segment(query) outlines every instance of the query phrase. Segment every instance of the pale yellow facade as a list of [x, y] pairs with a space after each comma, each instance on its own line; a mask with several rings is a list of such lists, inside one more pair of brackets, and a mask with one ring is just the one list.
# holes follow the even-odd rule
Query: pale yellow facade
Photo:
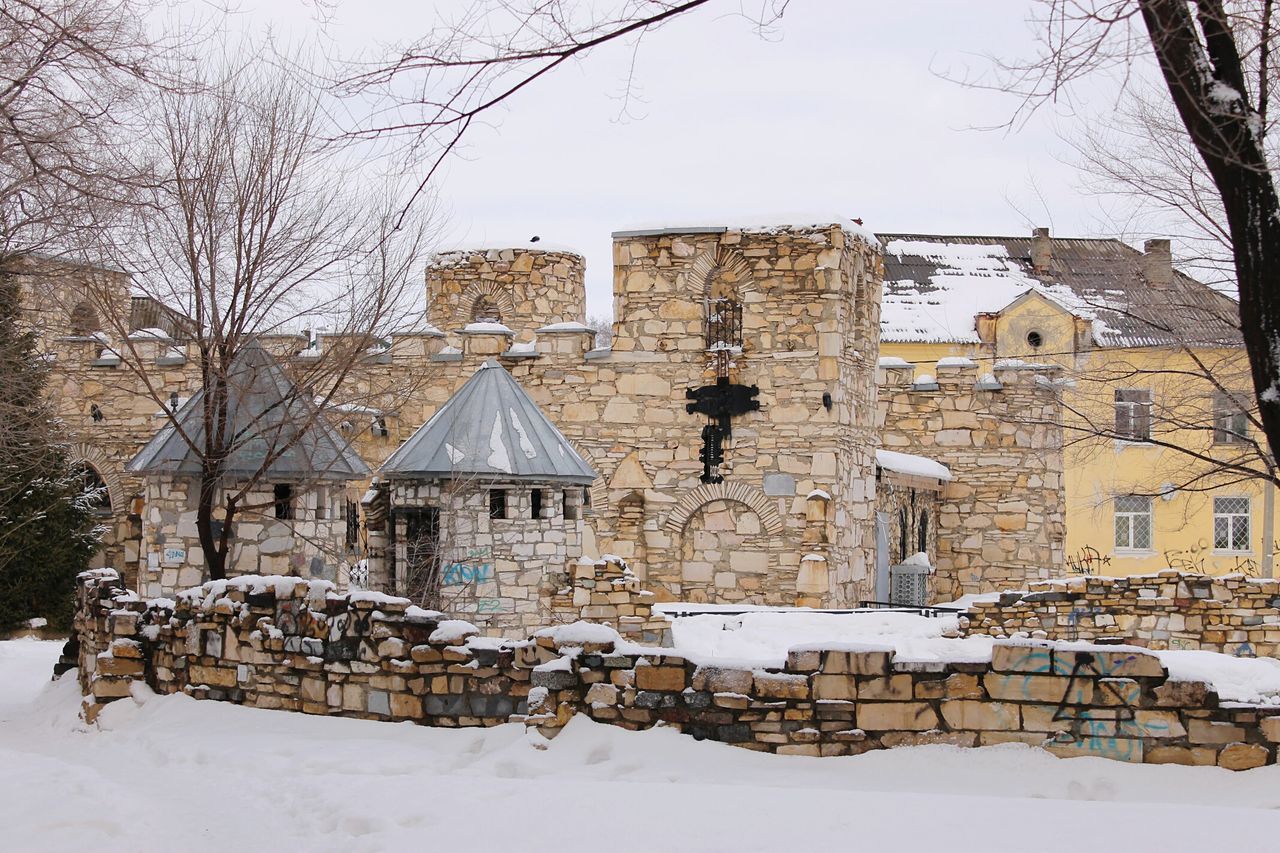
[[[1249, 401], [1251, 384], [1243, 348], [1097, 347], [1092, 344], [1091, 323], [1033, 291], [996, 314], [975, 318], [979, 341], [934, 343], [881, 341], [881, 356], [912, 362], [917, 377], [935, 373], [938, 358], [967, 357], [978, 362], [980, 375], [1002, 358], [1059, 364], [1064, 368], [1066, 532], [1066, 568], [1076, 574], [1134, 575], [1172, 568], [1218, 575], [1241, 572], [1253, 576], [1268, 575], [1276, 536], [1274, 497], [1265, 482], [1248, 474], [1262, 469], [1258, 430], [1250, 423], [1243, 441], [1231, 430], [1214, 432], [1215, 418], [1227, 410], [1223, 391]], [[1150, 392], [1150, 440], [1115, 439], [1118, 392]]]

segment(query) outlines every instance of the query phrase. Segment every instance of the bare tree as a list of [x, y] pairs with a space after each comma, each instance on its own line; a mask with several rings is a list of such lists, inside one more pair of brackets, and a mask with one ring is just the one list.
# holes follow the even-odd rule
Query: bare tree
[[611, 317], [603, 315], [588, 316], [586, 325], [595, 332], [594, 344], [595, 348], [607, 348], [612, 345], [613, 335], [613, 322]]
[[157, 71], [153, 61], [168, 48], [148, 35], [144, 22], [147, 3], [130, 0], [85, 3], [74, 0], [6, 0], [0, 4], [0, 263], [11, 264], [15, 258], [35, 253], [63, 255], [97, 243], [98, 233], [147, 178], [147, 163], [127, 158], [129, 137], [138, 130], [139, 94], [152, 86], [171, 85], [172, 80]]
[[1272, 0], [1044, 0], [1037, 23], [1041, 36], [1041, 53], [1027, 62], [997, 62], [1000, 73], [994, 85], [1020, 95], [1023, 106], [1014, 121], [1047, 102], [1068, 95], [1071, 85], [1085, 76], [1102, 71], [1129, 74], [1138, 62], [1153, 59], [1181, 130], [1171, 141], [1185, 138], [1202, 161], [1217, 201], [1202, 191], [1183, 201], [1172, 195], [1173, 202], [1203, 209], [1191, 212], [1228, 242], [1239, 299], [1240, 329], [1248, 356], [1261, 425], [1273, 456], [1280, 447], [1280, 346], [1280, 291], [1271, 280], [1280, 257], [1280, 204], [1267, 155], [1266, 137], [1274, 71]]
[[[167, 413], [169, 425], [199, 461], [197, 529], [210, 578], [225, 577], [233, 519], [239, 514], [269, 511], [270, 502], [249, 500], [268, 470], [292, 451], [341, 386], [386, 345], [382, 337], [417, 290], [413, 267], [427, 233], [424, 213], [405, 218], [396, 180], [380, 180], [360, 168], [359, 151], [335, 147], [323, 97], [309, 82], [310, 77], [255, 59], [238, 62], [213, 60], [197, 68], [204, 78], [197, 93], [161, 93], [154, 102], [153, 131], [142, 154], [155, 163], [158, 178], [120, 250], [135, 270], [137, 289], [190, 319], [184, 331], [195, 351], [200, 416], [194, 425], [176, 417], [155, 358], [105, 291], [98, 301], [105, 328], [118, 341], [122, 364], [137, 387]], [[292, 382], [264, 415], [244, 424], [231, 409], [240, 382], [253, 381], [241, 365], [250, 349], [263, 345], [288, 359]], [[322, 348], [310, 348], [298, 332], [322, 316], [330, 327]], [[255, 470], [228, 477], [228, 462], [249, 452], [259, 460]], [[254, 45], [243, 45], [236, 53], [252, 57]]]

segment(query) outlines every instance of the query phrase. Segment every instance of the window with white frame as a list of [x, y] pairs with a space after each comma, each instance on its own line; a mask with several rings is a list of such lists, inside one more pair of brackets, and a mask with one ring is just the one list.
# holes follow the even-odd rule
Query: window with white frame
[[1249, 552], [1251, 545], [1251, 537], [1250, 524], [1251, 520], [1250, 501], [1248, 497], [1215, 497], [1213, 530], [1214, 534], [1214, 549], [1220, 551]]
[[1142, 496], [1125, 495], [1114, 498], [1114, 547], [1119, 550], [1151, 550], [1153, 525], [1151, 498]]
[[1151, 435], [1153, 400], [1153, 392], [1149, 389], [1118, 389], [1114, 391], [1115, 411], [1115, 434], [1122, 439], [1136, 441], [1144, 441], [1149, 439]]

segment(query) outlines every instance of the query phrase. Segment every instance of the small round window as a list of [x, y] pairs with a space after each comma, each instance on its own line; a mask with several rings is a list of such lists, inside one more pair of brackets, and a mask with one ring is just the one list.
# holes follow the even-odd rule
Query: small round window
[[1037, 331], [1031, 331], [1027, 334], [1026, 341], [1031, 347], [1037, 349], [1041, 347], [1043, 343], [1043, 338], [1041, 333]]

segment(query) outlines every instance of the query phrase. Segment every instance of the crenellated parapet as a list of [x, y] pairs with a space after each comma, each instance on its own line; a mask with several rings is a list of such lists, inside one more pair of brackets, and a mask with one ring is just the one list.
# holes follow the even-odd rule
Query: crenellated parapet
[[937, 362], [930, 373], [917, 373], [916, 366], [900, 359], [885, 358], [878, 365], [880, 440], [884, 449], [926, 457], [949, 467], [953, 479], [944, 486], [937, 526], [936, 594], [939, 599], [1024, 585], [1029, 581], [1059, 576], [1064, 564], [1063, 442], [1060, 367], [1004, 359], [987, 368], [968, 358], [946, 358]]

